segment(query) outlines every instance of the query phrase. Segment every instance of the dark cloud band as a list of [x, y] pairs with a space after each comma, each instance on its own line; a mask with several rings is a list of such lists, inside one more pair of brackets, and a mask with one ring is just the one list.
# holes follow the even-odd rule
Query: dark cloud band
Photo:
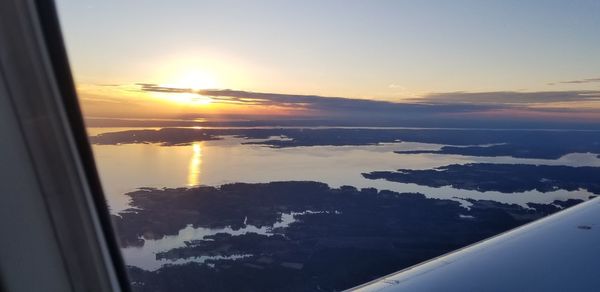
[[[540, 105], [545, 105], [558, 103], [589, 102], [600, 101], [600, 91], [558, 91], [536, 92], [514, 92], [510, 91], [494, 92], [461, 92], [439, 93], [430, 94], [404, 103], [375, 100], [335, 97], [328, 97], [313, 95], [301, 95], [254, 92], [226, 89], [206, 89], [198, 90], [187, 88], [164, 87], [155, 84], [139, 83], [140, 89], [147, 92], [191, 93], [210, 97], [214, 102], [232, 104], [270, 106], [275, 106], [306, 110], [317, 116], [322, 116], [344, 118], [397, 120], [402, 119], [427, 119], [445, 117], [468, 117], [474, 114], [488, 116], [499, 114], [521, 113], [525, 110], [539, 115], [541, 111], [547, 114], [571, 114], [575, 116], [581, 115], [581, 108], [563, 106], [540, 108]], [[596, 112], [600, 115], [600, 107], [596, 108], [586, 108], [586, 112]]]

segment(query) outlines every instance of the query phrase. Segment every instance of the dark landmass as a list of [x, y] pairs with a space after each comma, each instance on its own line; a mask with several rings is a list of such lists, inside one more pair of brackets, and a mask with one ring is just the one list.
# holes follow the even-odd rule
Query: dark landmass
[[[395, 151], [395, 153], [402, 154], [448, 154], [470, 156], [495, 157], [496, 156], [510, 156], [520, 158], [530, 158], [557, 159], [566, 154], [578, 152], [596, 152], [594, 144], [590, 148], [580, 145], [569, 145], [572, 141], [566, 141], [561, 144], [552, 144], [548, 145], [545, 143], [554, 143], [547, 140], [542, 140], [538, 141], [517, 141], [504, 144], [488, 145], [460, 147], [454, 146], [444, 146], [439, 150], [426, 150], [404, 151]], [[573, 152], [565, 153], [566, 148]], [[592, 144], [598, 143], [595, 140]]]
[[312, 127], [409, 127], [432, 128], [456, 128], [479, 129], [527, 129], [600, 130], [600, 126], [597, 122], [569, 121], [562, 120], [558, 121], [545, 120], [537, 121], [529, 119], [520, 119], [513, 117], [508, 120], [495, 120], [488, 117], [484, 119], [473, 119], [463, 118], [455, 119], [439, 117], [432, 119], [415, 118], [411, 119], [404, 115], [395, 114], [393, 120], [388, 117], [383, 118], [379, 115], [371, 115], [362, 118], [355, 116], [351, 119], [345, 118], [333, 118], [329, 111], [327, 117], [293, 117], [269, 116], [261, 115], [261, 119], [256, 119], [256, 116], [240, 115], [197, 115], [173, 117], [169, 119], [127, 118], [114, 118], [86, 117], [86, 124], [90, 127], [213, 127], [287, 127], [291, 126]]
[[271, 226], [281, 218], [281, 213], [312, 211], [321, 211], [297, 216], [298, 220], [287, 227], [275, 229], [268, 235], [249, 233], [241, 235], [219, 234], [191, 242], [183, 247], [159, 253], [156, 257], [171, 259], [205, 256], [247, 254], [252, 256], [235, 260], [208, 260], [208, 264], [190, 263], [183, 265], [167, 265], [154, 272], [128, 267], [135, 291], [332, 291], [346, 289], [470, 244], [550, 214], [579, 201], [556, 202], [550, 205], [536, 205], [536, 210], [489, 201], [470, 201], [474, 204], [469, 211], [455, 201], [425, 198], [423, 195], [347, 187], [333, 189], [322, 183], [312, 182], [275, 182], [265, 184], [231, 184], [223, 186], [153, 190], [145, 189], [128, 194], [133, 200], [132, 205], [138, 208], [113, 217], [123, 246], [144, 244], [142, 240], [175, 234], [189, 224], [198, 227], [230, 227], [237, 229], [250, 225]]
[[[534, 158], [557, 159], [566, 154], [578, 152], [583, 153], [588, 152], [600, 154], [600, 132], [594, 131], [554, 131], [532, 130], [461, 130], [439, 129], [401, 129], [317, 128], [246, 128], [242, 129], [224, 128], [203, 129], [185, 128], [165, 128], [158, 130], [134, 130], [106, 133], [91, 137], [91, 143], [105, 145], [112, 145], [134, 143], [156, 143], [166, 146], [190, 144], [194, 142], [221, 139], [225, 136], [233, 136], [249, 139], [258, 139], [263, 141], [251, 141], [246, 144], [255, 144], [278, 148], [305, 146], [312, 146], [375, 145], [381, 143], [402, 142], [415, 142], [441, 144], [448, 145], [437, 151], [406, 151], [397, 153], [431, 153], [454, 154], [478, 156], [508, 156], [524, 158]], [[284, 137], [288, 139], [268, 139], [271, 137]]]
[[367, 179], [383, 179], [391, 181], [406, 183], [412, 183], [434, 187], [449, 186], [455, 188], [482, 191], [497, 191], [505, 193], [511, 193], [535, 190], [542, 192], [548, 192], [560, 189], [571, 191], [586, 189], [595, 194], [600, 194], [600, 167], [582, 167], [510, 164], [473, 163], [463, 165], [455, 164], [432, 169], [421, 170], [403, 169], [396, 171], [378, 171], [362, 174]]
[[146, 129], [136, 130], [131, 130], [116, 132], [105, 133], [90, 137], [91, 144], [106, 145], [131, 144], [144, 144], [157, 143], [165, 146], [184, 145], [188, 145], [194, 142], [197, 142], [222, 139], [217, 132], [200, 129], [184, 128], [163, 128], [159, 130]]

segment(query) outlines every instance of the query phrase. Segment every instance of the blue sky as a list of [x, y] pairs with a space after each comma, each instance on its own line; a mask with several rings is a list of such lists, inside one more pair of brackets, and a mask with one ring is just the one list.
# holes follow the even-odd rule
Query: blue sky
[[[448, 92], [520, 92], [600, 90], [600, 83], [592, 79], [600, 78], [600, 1], [475, 1], [359, 1], [355, 0], [271, 1], [120, 1], [58, 0], [58, 6], [71, 60], [78, 82], [85, 84], [132, 84], [137, 82], [161, 84], [177, 83], [187, 73], [198, 69], [198, 87], [229, 89], [257, 92], [315, 95], [402, 101]], [[588, 82], [560, 83], [586, 79], [592, 80]]]

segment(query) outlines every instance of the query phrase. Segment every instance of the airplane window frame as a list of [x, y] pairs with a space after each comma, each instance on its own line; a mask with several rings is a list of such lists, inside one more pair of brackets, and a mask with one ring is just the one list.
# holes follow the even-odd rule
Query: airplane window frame
[[51, 1], [36, 0], [36, 4], [38, 16], [41, 23], [45, 42], [55, 74], [56, 82], [62, 98], [69, 123], [85, 173], [104, 234], [119, 282], [123, 291], [129, 291], [129, 282], [124, 262], [110, 217], [108, 205], [104, 194], [91, 147], [85, 127], [84, 120], [69, 63], [55, 3]]
[[[0, 89], [4, 99], [11, 105], [5, 111], [10, 112], [17, 126], [10, 129], [19, 135], [6, 139], [24, 141], [26, 159], [19, 162], [33, 170], [30, 177], [24, 178], [37, 191], [13, 196], [33, 196], [43, 203], [44, 212], [39, 217], [48, 218], [46, 226], [48, 236], [34, 244], [49, 244], [58, 246], [58, 252], [47, 256], [55, 259], [55, 275], [61, 275], [59, 280], [19, 274], [19, 271], [34, 271], [37, 263], [48, 259], [36, 259], [29, 255], [25, 247], [19, 249], [24, 238], [11, 238], [11, 246], [16, 256], [10, 261], [2, 262], [3, 266], [20, 265], [15, 271], [0, 270], [0, 290], [15, 291], [27, 291], [27, 287], [41, 287], [53, 291], [66, 283], [72, 291], [130, 291], [129, 282], [95, 164], [91, 147], [88, 140], [70, 68], [54, 2], [39, 0], [9, 0], [0, 2]], [[22, 201], [23, 209], [30, 212], [15, 215], [27, 221], [30, 216], [39, 216], [30, 210], [36, 210], [30, 201]], [[5, 194], [0, 202], [9, 202], [11, 197]], [[3, 181], [3, 183], [17, 185], [24, 182]], [[3, 171], [9, 172], [10, 165], [4, 165]], [[3, 228], [14, 223], [6, 222]]]

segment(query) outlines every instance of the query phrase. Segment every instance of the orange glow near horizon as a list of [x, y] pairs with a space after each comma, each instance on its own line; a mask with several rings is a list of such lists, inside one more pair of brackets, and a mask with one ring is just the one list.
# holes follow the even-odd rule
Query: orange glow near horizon
[[178, 93], [156, 92], [151, 92], [150, 95], [156, 98], [170, 102], [175, 103], [181, 104], [189, 106], [204, 106], [209, 105], [214, 101], [210, 97], [201, 95], [196, 93]]
[[258, 116], [305, 116], [314, 114], [308, 109], [301, 107], [292, 107], [280, 105], [265, 105], [245, 103], [228, 102], [220, 100], [215, 100], [208, 96], [204, 96], [193, 92], [187, 93], [149, 92], [140, 90], [140, 86], [133, 83], [127, 84], [78, 84], [77, 88], [82, 108], [86, 116], [112, 118], [177, 118], [183, 115], [206, 115], [217, 119], [221, 116], [233, 115]]
[[[221, 117], [237, 115], [246, 116], [300, 116], [307, 117], [324, 114], [297, 104], [293, 106], [284, 104], [267, 104], [253, 103], [251, 99], [244, 99], [244, 102], [234, 101], [228, 101], [224, 98], [215, 99], [195, 92], [153, 92], [141, 90], [139, 85], [130, 82], [129, 84], [78, 84], [77, 88], [83, 110], [86, 116], [112, 118], [178, 118], [182, 116], [203, 116], [207, 119], [221, 119]], [[445, 115], [472, 116], [491, 118], [515, 118], [548, 119], [563, 120], [567, 119], [591, 121], [597, 121], [600, 105], [597, 101], [555, 102], [543, 104], [525, 104], [521, 107], [480, 112], [464, 112]], [[200, 88], [216, 79], [206, 78], [193, 78], [194, 74], [186, 75], [173, 75], [179, 77], [180, 82], [174, 77], [173, 82], [160, 85], [174, 88]]]
[[[107, 79], [103, 82], [99, 81], [83, 83], [78, 83], [77, 88], [86, 115], [101, 117], [134, 117], [138, 118], [149, 117], [169, 118], [183, 115], [263, 115], [282, 116], [294, 114], [305, 115], [310, 114], [303, 108], [294, 108], [284, 105], [269, 105], [253, 104], [251, 100], [240, 102], [214, 99], [209, 96], [198, 94], [202, 90], [231, 88], [255, 91], [253, 78], [256, 67], [234, 56], [212, 52], [181, 53], [152, 62], [152, 68], [148, 67], [141, 79], [118, 80]], [[162, 87], [185, 89], [190, 89], [184, 92], [172, 92], [142, 91], [138, 82], [150, 83]]]

